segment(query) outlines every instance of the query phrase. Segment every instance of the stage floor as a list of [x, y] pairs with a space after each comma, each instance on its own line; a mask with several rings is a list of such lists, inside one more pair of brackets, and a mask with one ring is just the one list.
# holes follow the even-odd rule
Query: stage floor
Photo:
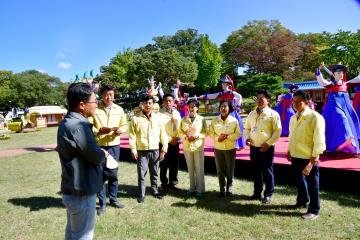
[[[360, 160], [359, 156], [353, 156], [338, 154], [334, 155], [330, 155], [325, 154], [320, 157], [320, 168], [325, 168], [340, 169], [350, 171], [360, 171]], [[286, 158], [287, 149], [288, 145], [288, 137], [281, 137], [279, 141], [276, 143], [275, 152], [275, 157], [274, 162], [275, 164], [290, 165], [290, 162]], [[236, 159], [241, 161], [250, 161], [249, 154], [250, 149], [247, 145], [246, 148], [242, 150], [237, 151]], [[211, 139], [207, 136], [205, 143], [205, 156], [212, 157], [214, 156], [214, 152], [213, 143]], [[121, 148], [129, 148], [128, 136], [121, 136]], [[182, 153], [182, 147], [180, 144], [180, 150]]]

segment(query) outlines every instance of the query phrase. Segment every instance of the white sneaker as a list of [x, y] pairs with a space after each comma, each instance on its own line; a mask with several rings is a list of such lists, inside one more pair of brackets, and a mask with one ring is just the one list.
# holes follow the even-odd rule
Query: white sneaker
[[302, 218], [306, 220], [314, 220], [319, 217], [319, 214], [308, 213], [302, 216]]

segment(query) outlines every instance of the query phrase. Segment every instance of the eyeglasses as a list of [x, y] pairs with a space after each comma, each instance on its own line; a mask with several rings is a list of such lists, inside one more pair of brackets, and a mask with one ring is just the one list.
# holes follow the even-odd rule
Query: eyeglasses
[[84, 103], [94, 103], [98, 104], [100, 102], [97, 100], [93, 101], [88, 101]]

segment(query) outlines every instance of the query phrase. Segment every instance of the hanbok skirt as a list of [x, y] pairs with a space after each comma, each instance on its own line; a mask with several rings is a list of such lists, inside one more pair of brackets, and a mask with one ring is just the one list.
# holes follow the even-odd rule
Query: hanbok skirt
[[328, 99], [325, 107], [322, 114], [325, 120], [325, 129], [326, 145], [327, 151], [331, 152], [343, 152], [353, 154], [357, 154], [360, 152], [359, 143], [360, 132], [359, 119], [350, 101], [349, 94], [345, 92], [329, 92], [328, 95]]

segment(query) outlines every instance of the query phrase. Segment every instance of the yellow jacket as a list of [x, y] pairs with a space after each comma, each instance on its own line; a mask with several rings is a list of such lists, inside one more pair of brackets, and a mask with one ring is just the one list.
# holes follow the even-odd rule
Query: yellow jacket
[[[192, 151], [190, 152], [199, 151], [203, 151], [204, 147], [204, 140], [206, 136], [206, 120], [201, 116], [197, 114], [193, 122], [192, 123], [189, 116], [185, 117], [181, 120], [179, 131], [179, 137], [182, 138], [183, 142], [183, 150], [186, 151]], [[187, 138], [187, 136], [191, 134], [192, 132], [198, 138], [193, 141], [189, 142]]]
[[281, 122], [279, 114], [275, 111], [268, 107], [265, 107], [260, 115], [257, 114], [256, 109], [250, 112], [246, 120], [244, 130], [244, 134], [245, 140], [250, 139], [252, 146], [257, 147], [261, 147], [262, 144], [266, 143], [271, 146], [276, 143], [276, 142], [280, 137], [282, 129]]
[[314, 158], [320, 155], [326, 149], [325, 138], [325, 120], [320, 114], [306, 106], [298, 121], [296, 114], [291, 117], [290, 122], [289, 141], [288, 150], [290, 153], [291, 157], [306, 159]]
[[167, 152], [168, 142], [167, 136], [163, 122], [159, 113], [152, 112], [149, 120], [145, 114], [141, 111], [133, 117], [130, 123], [129, 132], [129, 143], [132, 154], [137, 154], [137, 150], [155, 150], [159, 149], [159, 143], [163, 144], [162, 145], [162, 151]]
[[119, 127], [122, 133], [127, 132], [127, 120], [126, 116], [122, 107], [112, 102], [111, 108], [109, 112], [106, 111], [103, 104], [100, 104], [96, 111], [94, 116], [89, 118], [89, 120], [93, 125], [93, 131], [96, 137], [97, 143], [101, 146], [114, 146], [120, 144], [120, 136], [115, 135], [113, 130], [107, 134], [99, 134], [99, 129], [102, 127], [110, 127], [108, 128]]
[[178, 130], [180, 125], [181, 117], [179, 112], [175, 109], [174, 108], [172, 114], [168, 113], [166, 110], [166, 108], [162, 108], [160, 111], [163, 121], [168, 138], [169, 143], [173, 137], [174, 138], [178, 137]]
[[[235, 148], [236, 140], [241, 136], [241, 132], [237, 119], [230, 115], [223, 121], [221, 118], [221, 114], [219, 116], [213, 119], [210, 126], [209, 134], [212, 138], [214, 142], [214, 145], [215, 149], [224, 150], [231, 150]], [[228, 134], [228, 138], [221, 142], [218, 141], [218, 137], [219, 137], [221, 133]]]

